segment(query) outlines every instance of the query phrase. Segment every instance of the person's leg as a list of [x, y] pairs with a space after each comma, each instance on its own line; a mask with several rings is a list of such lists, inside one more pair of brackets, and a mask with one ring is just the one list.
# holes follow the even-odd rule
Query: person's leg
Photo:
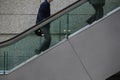
[[96, 7], [93, 3], [92, 5], [95, 10], [95, 13], [89, 18], [88, 19], [86, 22], [89, 24], [90, 24], [96, 20]]
[[38, 54], [43, 51], [44, 51], [50, 47], [51, 40], [50, 29], [50, 25], [49, 24], [47, 25], [42, 28], [41, 29], [44, 35], [45, 40], [43, 42], [40, 47], [38, 51], [36, 51], [36, 54]]
[[104, 13], [103, 8], [104, 5], [103, 4], [99, 4], [97, 5], [96, 6], [96, 20], [97, 20], [103, 17]]
[[92, 5], [95, 10], [95, 11], [94, 15], [90, 17], [87, 21], [88, 24], [90, 24], [95, 21], [103, 17], [104, 12], [103, 9], [104, 4], [94, 4]]

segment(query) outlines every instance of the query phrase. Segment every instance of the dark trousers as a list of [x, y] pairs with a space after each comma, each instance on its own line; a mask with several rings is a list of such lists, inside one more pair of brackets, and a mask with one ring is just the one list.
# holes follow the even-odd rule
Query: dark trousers
[[51, 40], [50, 29], [50, 24], [48, 24], [43, 27], [41, 29], [44, 35], [44, 40], [39, 49], [40, 52], [44, 51], [50, 47]]
[[92, 4], [93, 8], [95, 9], [95, 13], [86, 21], [90, 24], [95, 21], [103, 17], [104, 13], [104, 12], [103, 8], [104, 4]]

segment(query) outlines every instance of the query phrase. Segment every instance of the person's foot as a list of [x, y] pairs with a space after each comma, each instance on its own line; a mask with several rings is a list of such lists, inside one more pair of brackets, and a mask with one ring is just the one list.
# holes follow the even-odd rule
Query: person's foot
[[92, 24], [92, 21], [89, 20], [85, 21], [89, 24]]
[[37, 48], [35, 51], [36, 54], [40, 54], [41, 53]]
[[95, 20], [95, 15], [94, 15], [89, 18], [88, 19], [86, 22], [89, 24], [92, 24], [96, 19]]

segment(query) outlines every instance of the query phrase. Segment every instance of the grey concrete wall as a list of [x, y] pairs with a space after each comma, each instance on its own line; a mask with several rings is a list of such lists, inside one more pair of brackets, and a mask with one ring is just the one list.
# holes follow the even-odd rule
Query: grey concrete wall
[[40, 0], [4, 0], [6, 1], [2, 0], [0, 2], [1, 7], [0, 8], [0, 27], [1, 25], [0, 29], [0, 33], [19, 33], [24, 30], [30, 27], [35, 24], [35, 20], [38, 7], [39, 3], [40, 5]]
[[[51, 4], [51, 13], [53, 14], [64, 8], [69, 5], [78, 0], [54, 0]], [[41, 0], [42, 3], [44, 0]]]
[[[0, 2], [1, 7], [0, 8], [0, 33], [19, 33], [34, 25], [35, 23], [36, 18], [36, 14], [37, 14], [40, 3], [40, 0], [4, 0], [6, 1], [2, 0]], [[70, 3], [74, 2], [74, 0], [68, 1], [67, 2], [64, 0], [61, 2], [58, 0], [56, 0], [51, 4], [52, 14], [58, 11], [63, 8], [69, 4], [72, 4]]]
[[[27, 29], [35, 24], [35, 20], [38, 7], [39, 3], [40, 5], [40, 0], [0, 0], [0, 34], [2, 33], [4, 34], [8, 33], [6, 34], [10, 34], [13, 33], [11, 34], [19, 33], [25, 30], [26, 29]], [[13, 36], [16, 36], [14, 35], [0, 35], [1, 39], [0, 40], [1, 41], [3, 41]]]

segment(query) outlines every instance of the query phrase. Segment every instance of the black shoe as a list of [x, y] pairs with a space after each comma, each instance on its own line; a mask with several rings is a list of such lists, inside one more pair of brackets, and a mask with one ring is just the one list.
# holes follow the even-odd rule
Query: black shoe
[[87, 20], [86, 22], [89, 24], [92, 24], [92, 21]]
[[89, 24], [92, 24], [96, 19], [96, 17], [97, 16], [93, 15], [89, 18], [88, 19], [86, 22]]
[[36, 54], [40, 54], [41, 52], [41, 50], [40, 52], [37, 48], [35, 51]]
[[86, 21], [88, 24], [91, 24], [97, 19], [91, 18]]

